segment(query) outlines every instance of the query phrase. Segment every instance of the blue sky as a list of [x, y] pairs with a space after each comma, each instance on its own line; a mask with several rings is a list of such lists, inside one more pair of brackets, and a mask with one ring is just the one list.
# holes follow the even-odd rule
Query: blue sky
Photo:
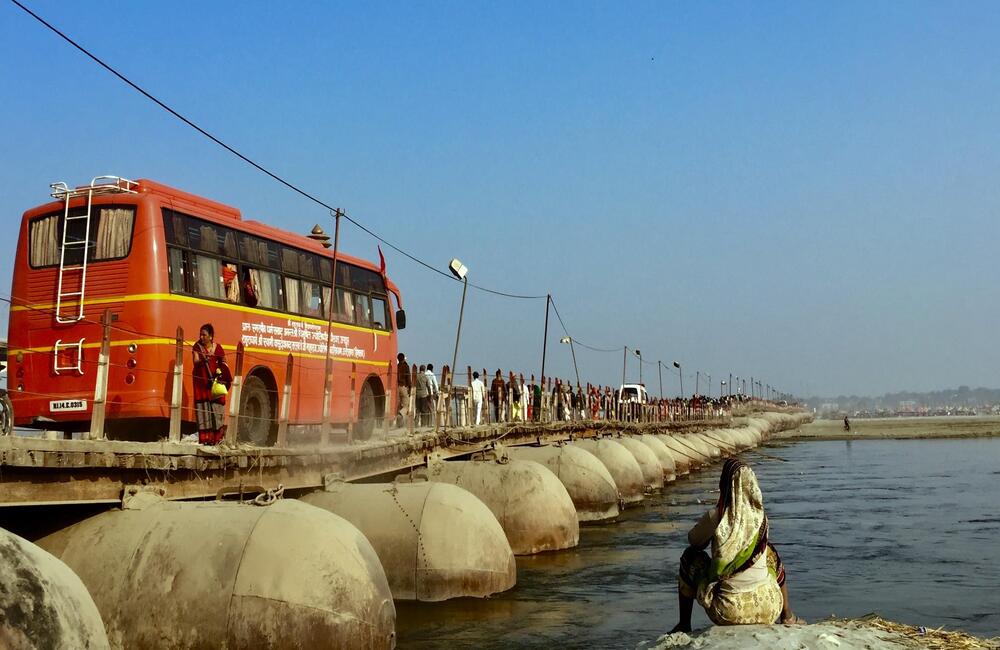
[[[515, 293], [552, 294], [572, 336], [593, 346], [640, 348], [647, 360], [679, 361], [692, 376], [697, 369], [720, 377], [753, 375], [790, 392], [831, 395], [968, 385], [996, 386], [999, 264], [1000, 142], [1000, 6], [995, 3], [842, 2], [834, 3], [300, 3], [292, 11], [284, 3], [77, 3], [30, 1], [27, 5], [158, 97], [238, 149], [441, 269], [457, 255], [478, 284]], [[2, 138], [0, 208], [11, 228], [24, 210], [45, 201], [50, 181], [85, 182], [99, 173], [151, 178], [239, 207], [245, 216], [304, 233], [328, 214], [209, 142], [104, 71], [9, 2], [0, 4]], [[539, 372], [545, 301], [512, 301], [469, 290], [459, 364]], [[400, 343], [412, 360], [450, 363], [461, 288], [386, 249], [389, 273], [403, 290], [409, 321]], [[576, 350], [584, 380], [620, 382], [622, 355]], [[553, 316], [547, 366], [558, 376], [572, 376], [572, 360]], [[377, 260], [376, 241], [350, 226], [342, 235], [346, 251]], [[9, 279], [15, 241], [0, 239], [0, 274]], [[664, 392], [678, 391], [675, 374], [664, 377]], [[658, 393], [655, 364], [643, 378]], [[627, 375], [639, 378], [634, 356]]]

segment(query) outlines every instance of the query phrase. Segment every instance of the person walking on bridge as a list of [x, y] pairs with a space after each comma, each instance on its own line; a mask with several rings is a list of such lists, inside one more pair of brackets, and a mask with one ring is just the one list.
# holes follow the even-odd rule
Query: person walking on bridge
[[470, 387], [474, 413], [475, 413], [475, 425], [479, 426], [481, 422], [482, 411], [485, 394], [485, 386], [477, 370], [473, 374], [473, 380]]
[[405, 416], [408, 410], [411, 385], [410, 367], [406, 360], [404, 353], [400, 352], [397, 356], [397, 417], [400, 427], [404, 426], [406, 422]]
[[506, 396], [505, 383], [502, 377], [501, 370], [498, 369], [492, 382], [490, 392], [494, 410], [494, 421], [498, 423], [504, 419], [503, 405]]
[[430, 384], [426, 372], [426, 365], [420, 365], [416, 377], [416, 384], [415, 389], [418, 417], [418, 426], [427, 426], [429, 415], [429, 406]]
[[428, 410], [430, 417], [429, 425], [433, 425], [437, 414], [437, 404], [439, 396], [439, 384], [433, 370], [433, 364], [427, 363], [425, 374], [427, 375], [429, 388], [428, 405]]

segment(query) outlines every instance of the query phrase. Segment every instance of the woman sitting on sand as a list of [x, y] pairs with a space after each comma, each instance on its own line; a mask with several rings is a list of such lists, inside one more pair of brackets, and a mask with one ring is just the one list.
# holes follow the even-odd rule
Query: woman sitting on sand
[[[681, 556], [678, 584], [680, 619], [673, 631], [691, 632], [691, 615], [695, 598], [704, 608], [709, 618], [717, 625], [787, 623], [804, 623], [792, 613], [786, 589], [784, 570], [776, 550], [768, 541], [768, 520], [763, 508], [761, 492], [755, 475], [749, 466], [734, 458], [725, 461], [720, 479], [720, 496], [717, 506], [704, 515], [688, 535], [690, 545]], [[711, 558], [704, 550], [711, 541]]]

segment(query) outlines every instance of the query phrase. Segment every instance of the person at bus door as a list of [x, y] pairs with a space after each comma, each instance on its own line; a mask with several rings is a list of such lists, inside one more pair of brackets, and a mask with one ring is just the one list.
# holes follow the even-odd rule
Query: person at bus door
[[254, 288], [249, 269], [243, 269], [243, 276], [242, 284], [243, 292], [243, 301], [247, 306], [256, 307], [258, 303], [258, 300], [256, 292]]
[[221, 270], [225, 296], [227, 300], [234, 303], [238, 303], [240, 299], [240, 289], [239, 284], [236, 280], [237, 276], [237, 270], [235, 264], [223, 263]]
[[405, 415], [408, 408], [411, 385], [410, 367], [406, 360], [404, 353], [400, 352], [397, 356], [397, 410], [399, 425], [401, 427], [405, 425]]
[[420, 365], [416, 377], [416, 385], [415, 389], [418, 417], [418, 426], [427, 426], [427, 422], [429, 417], [429, 404], [430, 386], [426, 371], [426, 365]]
[[740, 460], [730, 458], [725, 461], [719, 483], [720, 493], [717, 504], [708, 511], [688, 533], [689, 546], [681, 556], [678, 576], [679, 622], [671, 632], [690, 632], [693, 603], [697, 601], [715, 625], [770, 624], [779, 621], [785, 624], [804, 624], [791, 609], [785, 581], [785, 570], [776, 549], [769, 541], [769, 522], [763, 506], [762, 496], [754, 471]]
[[470, 386], [470, 390], [475, 418], [475, 425], [478, 426], [481, 424], [482, 409], [486, 391], [485, 386], [479, 375], [478, 371], [473, 371], [473, 380]]
[[226, 395], [214, 396], [212, 390], [213, 383], [217, 380], [228, 389], [232, 382], [232, 375], [225, 359], [225, 354], [222, 346], [214, 342], [214, 327], [208, 322], [200, 328], [199, 339], [193, 346], [193, 394], [199, 434], [199, 444], [216, 445], [224, 439], [226, 432], [224, 421]]
[[439, 384], [433, 370], [433, 364], [428, 363], [425, 372], [428, 378], [429, 390], [428, 402], [430, 418], [429, 425], [433, 426], [435, 417], [437, 412], [437, 405], [439, 394]]
[[498, 423], [502, 421], [504, 415], [502, 406], [505, 399], [505, 383], [502, 378], [501, 371], [498, 369], [491, 385], [490, 394], [491, 400], [493, 404], [494, 414], [494, 421]]

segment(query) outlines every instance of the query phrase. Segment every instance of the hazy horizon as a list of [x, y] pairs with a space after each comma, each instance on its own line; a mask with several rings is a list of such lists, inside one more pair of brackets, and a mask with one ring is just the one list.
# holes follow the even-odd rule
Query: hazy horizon
[[[801, 395], [880, 395], [905, 385], [922, 392], [941, 385], [989, 384], [999, 363], [993, 328], [1000, 319], [1000, 303], [989, 299], [998, 283], [1000, 116], [999, 6], [995, 3], [663, 4], [431, 3], [285, 7], [263, 2], [158, 5], [114, 3], [98, 13], [89, 5], [38, 0], [26, 5], [202, 127], [444, 272], [452, 256], [468, 265], [470, 281], [504, 292], [552, 296], [571, 336], [593, 347], [642, 349], [644, 382], [658, 395], [657, 361], [683, 364], [685, 393], [693, 393], [695, 371], [711, 374], [713, 394], [732, 372]], [[316, 222], [333, 231], [328, 213], [211, 143], [93, 63], [9, 2], [0, 9], [4, 137], [2, 211], [10, 225], [0, 244], [1, 273], [9, 279], [14, 251], [13, 224], [25, 210], [47, 201], [50, 181], [80, 184], [101, 173], [150, 178], [238, 207], [246, 217], [305, 234]], [[539, 374], [545, 300], [511, 300], [469, 289], [458, 364]], [[451, 363], [461, 287], [383, 246], [389, 273], [403, 292], [409, 327], [400, 334], [400, 347], [416, 362]], [[608, 384], [621, 382], [623, 355], [575, 348], [582, 379]], [[573, 363], [554, 312], [549, 321], [547, 375], [573, 377]], [[351, 225], [341, 233], [344, 251], [377, 261], [376, 241]], [[663, 369], [664, 392], [678, 393], [678, 374]], [[629, 354], [627, 379], [639, 380], [637, 359]]]

